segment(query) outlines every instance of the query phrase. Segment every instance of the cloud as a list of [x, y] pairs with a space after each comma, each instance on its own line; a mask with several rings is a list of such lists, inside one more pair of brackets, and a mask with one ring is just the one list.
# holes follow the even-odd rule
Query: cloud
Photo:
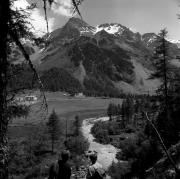
[[[46, 26], [46, 22], [44, 16], [44, 14], [42, 14], [42, 9], [38, 8], [37, 8], [33, 10], [32, 9], [29, 21], [32, 25], [35, 28], [32, 30], [37, 36], [41, 36], [45, 34], [46, 32], [47, 34]], [[19, 0], [14, 2], [14, 8], [21, 9], [26, 9], [26, 7], [33, 1]], [[53, 29], [55, 18], [53, 17], [49, 17], [51, 18], [48, 18], [49, 31], [51, 32]]]
[[[46, 26], [46, 22], [44, 16], [41, 16], [39, 10], [37, 9], [35, 10], [34, 10], [31, 16], [31, 24], [33, 25], [35, 34], [38, 34], [36, 35], [41, 36], [45, 34], [46, 32], [47, 34]], [[52, 18], [48, 18], [49, 31], [51, 32], [53, 30], [54, 22], [55, 18], [53, 16]]]
[[57, 0], [57, 3], [53, 4], [52, 9], [55, 14], [61, 15], [67, 17], [72, 17], [72, 10], [73, 6], [71, 0]]
[[23, 8], [21, 9], [25, 9], [29, 4], [26, 0], [17, 0], [19, 1], [14, 1], [14, 7], [18, 9]]
[[[73, 8], [72, 1], [73, 0], [55, 0], [55, 3], [53, 3], [51, 8], [47, 7], [47, 14], [48, 18], [49, 32], [51, 32], [55, 29], [60, 27], [64, 24], [66, 23], [67, 19], [68, 19], [74, 15], [77, 15], [72, 13]], [[15, 7], [19, 9], [21, 8], [25, 9], [26, 7], [32, 3], [37, 3], [37, 8], [33, 10], [32, 9], [30, 20], [29, 20], [32, 25], [33, 25], [34, 29], [33, 32], [39, 36], [45, 35], [44, 34], [47, 32], [46, 27], [46, 22], [44, 16], [43, 2], [38, 0], [19, 0], [15, 1]]]

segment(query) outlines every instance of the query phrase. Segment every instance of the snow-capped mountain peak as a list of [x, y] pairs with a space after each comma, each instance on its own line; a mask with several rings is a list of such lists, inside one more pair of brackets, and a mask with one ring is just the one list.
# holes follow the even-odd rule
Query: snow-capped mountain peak
[[117, 35], [121, 35], [123, 33], [124, 29], [120, 24], [113, 23], [115, 24], [104, 24], [97, 26], [95, 32], [94, 31], [95, 34], [100, 31], [105, 30], [107, 33]]

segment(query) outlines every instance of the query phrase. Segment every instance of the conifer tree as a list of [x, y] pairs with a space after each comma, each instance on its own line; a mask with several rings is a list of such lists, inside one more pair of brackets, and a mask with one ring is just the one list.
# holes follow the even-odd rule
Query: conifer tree
[[74, 124], [75, 130], [74, 134], [77, 138], [80, 134], [80, 129], [81, 125], [80, 120], [78, 115], [76, 115], [75, 118]]
[[134, 117], [134, 103], [132, 98], [130, 97], [128, 97], [126, 101], [126, 108], [127, 120], [128, 122], [132, 122]]
[[107, 109], [107, 115], [109, 116], [109, 120], [112, 120], [113, 112], [113, 105], [114, 104], [110, 103]]
[[49, 117], [49, 121], [48, 122], [47, 121], [48, 131], [50, 135], [51, 143], [51, 148], [53, 154], [54, 151], [54, 145], [56, 140], [58, 139], [59, 135], [59, 120], [57, 115], [54, 109]]
[[112, 116], [118, 116], [119, 114], [118, 110], [118, 106], [116, 104], [110, 103], [107, 109], [107, 115], [108, 115], [110, 120], [112, 120]]
[[122, 123], [124, 129], [126, 125], [126, 102], [124, 99], [122, 103], [121, 111]]
[[170, 85], [173, 81], [172, 76], [172, 69], [171, 71], [169, 60], [170, 60], [169, 49], [169, 42], [167, 42], [166, 37], [167, 37], [167, 33], [166, 29], [162, 29], [164, 30], [161, 30], [157, 37], [157, 46], [155, 49], [154, 57], [155, 71], [151, 76], [152, 79], [156, 78], [160, 80], [161, 84], [157, 92], [158, 92], [160, 105], [159, 106], [159, 113], [157, 117], [157, 122], [156, 120], [157, 127], [164, 141], [168, 148], [173, 142], [176, 137], [174, 136], [176, 135], [174, 131], [175, 129], [174, 122], [174, 118], [173, 120], [172, 115], [171, 106], [169, 105], [170, 99]]
[[169, 64], [170, 57], [168, 51], [169, 45], [166, 39], [168, 31], [167, 33], [166, 29], [162, 29], [164, 30], [161, 30], [156, 39], [157, 45], [154, 52], [154, 56], [153, 58], [154, 60], [155, 72], [151, 74], [151, 79], [159, 79], [161, 82], [161, 84], [157, 92], [161, 97], [161, 103], [162, 107], [165, 111], [167, 114], [168, 108], [168, 98], [170, 79], [170, 74], [171, 76]]
[[121, 109], [122, 109], [120, 104], [118, 104], [117, 107], [117, 117], [119, 121], [121, 118], [121, 113], [122, 113]]

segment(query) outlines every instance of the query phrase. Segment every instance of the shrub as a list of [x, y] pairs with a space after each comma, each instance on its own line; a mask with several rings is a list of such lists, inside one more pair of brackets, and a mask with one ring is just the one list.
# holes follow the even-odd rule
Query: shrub
[[109, 139], [107, 128], [104, 122], [98, 121], [100, 122], [95, 123], [93, 127], [91, 129], [92, 134], [93, 134], [97, 141], [101, 143], [106, 144], [110, 142], [110, 137]]
[[70, 139], [68, 139], [67, 143], [67, 147], [70, 151], [72, 154], [79, 155], [83, 154], [86, 150], [88, 150], [89, 145], [88, 141], [83, 138], [83, 136], [79, 136], [75, 137], [71, 137]]
[[120, 148], [123, 150], [117, 154], [117, 158], [120, 160], [124, 160], [128, 161], [131, 166], [131, 170], [129, 174], [131, 177], [135, 177], [144, 178], [145, 174], [145, 171], [150, 167], [162, 156], [161, 151], [156, 142], [152, 140], [147, 138], [144, 134], [144, 137], [142, 132], [141, 134], [137, 135], [137, 138], [135, 139], [127, 139], [122, 142], [121, 141]]
[[41, 175], [40, 171], [41, 173], [41, 167], [39, 166], [37, 166], [35, 167], [28, 172], [28, 174], [26, 174], [25, 179], [30, 179], [39, 178]]
[[128, 178], [129, 173], [131, 169], [131, 165], [127, 162], [124, 162], [120, 163], [122, 162], [114, 163], [114, 161], [110, 167], [108, 172], [110, 176], [114, 179], [121, 179]]

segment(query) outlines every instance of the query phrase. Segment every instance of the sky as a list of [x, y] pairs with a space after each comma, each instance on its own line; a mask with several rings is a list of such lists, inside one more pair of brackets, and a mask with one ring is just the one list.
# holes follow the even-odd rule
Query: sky
[[[93, 26], [95, 26], [104, 23], [110, 23], [112, 22], [119, 23], [138, 32], [143, 33], [153, 32], [158, 33], [162, 28], [167, 28], [168, 32], [168, 38], [178, 40], [180, 40], [180, 19], [178, 19], [177, 14], [180, 13], [180, 0], [85, 0], [80, 7], [80, 11], [82, 15], [84, 21]], [[71, 9], [72, 7], [71, 0], [56, 0], [56, 2], [48, 12], [50, 31], [62, 27], [68, 20], [72, 15]], [[42, 34], [46, 31], [46, 26], [44, 18], [44, 13], [42, 9], [42, 5], [39, 0], [27, 0], [28, 2], [33, 1], [38, 2], [38, 8], [32, 12], [31, 21], [34, 26], [37, 33]], [[18, 0], [16, 3], [16, 7], [25, 7], [28, 3], [24, 0]]]

